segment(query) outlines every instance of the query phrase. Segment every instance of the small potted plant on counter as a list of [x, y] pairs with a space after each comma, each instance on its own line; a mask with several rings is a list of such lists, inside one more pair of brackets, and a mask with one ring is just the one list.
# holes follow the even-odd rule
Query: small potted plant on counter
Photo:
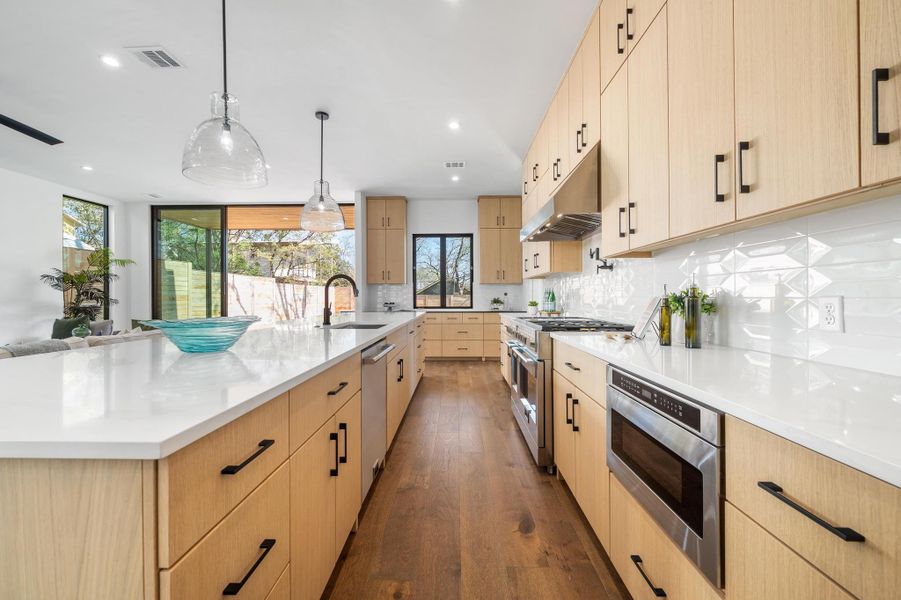
[[499, 311], [503, 308], [504, 302], [500, 297], [491, 298], [490, 307], [492, 311]]
[[537, 316], [538, 312], [539, 305], [538, 301], [534, 300], [530, 300], [527, 305], [527, 311], [529, 316]]
[[692, 299], [700, 302], [700, 310], [703, 317], [701, 327], [704, 332], [704, 340], [708, 343], [712, 343], [713, 337], [713, 316], [718, 310], [715, 299], [706, 293], [702, 292], [693, 284], [689, 287], [678, 292], [673, 292], [668, 295], [668, 303], [673, 314], [679, 316], [684, 320], [686, 316], [685, 310], [686, 302]]

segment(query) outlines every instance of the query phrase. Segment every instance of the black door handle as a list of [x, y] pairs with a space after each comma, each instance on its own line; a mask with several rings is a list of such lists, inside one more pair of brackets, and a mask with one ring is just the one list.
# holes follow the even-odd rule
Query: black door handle
[[403, 370], [404, 364], [403, 366], [404, 360], [400, 359], [396, 362], [399, 367], [399, 376], [398, 374], [397, 382], [401, 382], [402, 381], [404, 377]]
[[719, 168], [719, 164], [725, 162], [725, 155], [721, 154], [715, 155], [714, 176], [714, 180], [715, 202], [725, 202], [725, 194], [719, 193], [719, 185], [718, 180]]
[[740, 141], [738, 147], [738, 164], [739, 186], [739, 193], [744, 194], [750, 193], [750, 185], [744, 184], [743, 161], [743, 153], [750, 149], [750, 143], [747, 141]]
[[621, 35], [620, 35], [624, 28], [624, 25], [621, 23], [617, 23], [617, 54], [624, 54], [624, 48], [621, 44]]
[[330, 468], [330, 476], [337, 477], [339, 473], [339, 463], [338, 432], [333, 432], [329, 434], [329, 440], [335, 442], [335, 468], [333, 469]]
[[630, 32], [630, 18], [634, 12], [634, 8], [627, 8], [626, 11], [625, 26], [626, 36], [627, 40], [632, 40], [634, 37], [634, 31]]
[[581, 131], [582, 130], [577, 130], [576, 133], [576, 152], [580, 154], [582, 150], [582, 146], [580, 141]]
[[240, 582], [232, 582], [227, 584], [222, 593], [223, 596], [235, 596], [239, 594], [241, 590], [272, 549], [276, 543], [276, 539], [264, 539], [259, 547], [263, 551], [249, 570], [245, 575]]
[[343, 389], [347, 387], [348, 383], [349, 382], [340, 382], [337, 388], [328, 392], [327, 395], [330, 396], [335, 396], [340, 393]]
[[627, 217], [628, 229], [629, 234], [632, 235], [636, 233], [636, 229], [632, 225], [632, 211], [636, 206], [636, 202], [628, 202], [628, 213]]
[[576, 412], [575, 407], [579, 404], [579, 400], [576, 398], [572, 398], [572, 429], [575, 433], [579, 431], [579, 427], [576, 423]]
[[565, 398], [565, 418], [566, 424], [572, 424], [573, 420], [570, 414], [570, 402], [573, 397], [571, 393], [566, 393]]
[[587, 143], [585, 141], [585, 135], [584, 135], [586, 127], [587, 127], [587, 123], [582, 123], [581, 128], [581, 136], [582, 148], [587, 147]]
[[656, 597], [666, 597], [665, 591], [661, 588], [654, 586], [652, 582], [643, 569], [643, 562], [640, 555], [631, 555], [630, 558], [635, 565], [646, 582]]
[[347, 463], [348, 441], [347, 439], [348, 435], [348, 423], [339, 423], [339, 432], [342, 431], [344, 432], [344, 449], [343, 456], [339, 456], [339, 463]]
[[528, 194], [527, 186], [528, 182], [524, 180], [523, 185], [523, 194], [524, 196]]
[[573, 371], [580, 372], [581, 370], [580, 368], [575, 366], [570, 362], [565, 362], [564, 364]]
[[537, 269], [539, 268], [539, 264], [538, 260], [539, 256], [539, 253], [535, 253], [534, 256], [534, 268]]
[[782, 487], [773, 482], [765, 481], [759, 481], [758, 486], [765, 491], [786, 504], [806, 517], [835, 535], [844, 541], [849, 542], [865, 542], [865, 537], [851, 528], [834, 526], [788, 497], [784, 495]]
[[626, 211], [625, 207], [619, 207], [618, 215], [619, 221], [619, 225], [618, 229], [619, 233], [619, 237], [622, 238], [626, 237], [626, 233], [623, 231], [622, 224], [622, 217]]
[[889, 145], [889, 133], [879, 131], [879, 122], [878, 118], [879, 112], [879, 90], [878, 83], [889, 80], [890, 74], [888, 68], [877, 68], [872, 70], [872, 125], [873, 145]]
[[227, 465], [221, 469], [220, 473], [224, 475], [232, 475], [236, 474], [258, 457], [276, 442], [270, 439], [264, 439], [259, 442], [258, 449], [250, 456], [241, 463], [237, 465]]

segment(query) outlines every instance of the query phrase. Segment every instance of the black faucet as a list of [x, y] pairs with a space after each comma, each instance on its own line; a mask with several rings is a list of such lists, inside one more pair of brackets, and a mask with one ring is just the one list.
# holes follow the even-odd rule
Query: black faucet
[[341, 274], [336, 274], [328, 279], [324, 288], [324, 295], [323, 326], [327, 326], [331, 325], [331, 312], [329, 300], [329, 288], [334, 281], [338, 279], [343, 279], [349, 282], [353, 289], [354, 296], [359, 297], [359, 291], [354, 280], [347, 275]]

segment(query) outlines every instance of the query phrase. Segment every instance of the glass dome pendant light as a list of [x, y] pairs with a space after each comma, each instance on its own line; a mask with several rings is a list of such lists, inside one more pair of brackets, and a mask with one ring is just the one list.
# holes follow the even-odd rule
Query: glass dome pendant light
[[330, 196], [329, 183], [323, 179], [324, 121], [329, 119], [329, 114], [319, 110], [314, 114], [320, 121], [320, 179], [314, 182], [314, 192], [303, 208], [301, 216], [301, 229], [313, 232], [333, 232], [345, 229], [344, 217], [336, 200]]
[[182, 161], [182, 172], [185, 177], [204, 184], [237, 188], [260, 188], [269, 184], [265, 160], [260, 147], [252, 135], [239, 121], [239, 107], [237, 99], [228, 93], [227, 82], [226, 23], [226, 0], [222, 1], [223, 93], [215, 92], [210, 95], [212, 116], [197, 126], [185, 145]]

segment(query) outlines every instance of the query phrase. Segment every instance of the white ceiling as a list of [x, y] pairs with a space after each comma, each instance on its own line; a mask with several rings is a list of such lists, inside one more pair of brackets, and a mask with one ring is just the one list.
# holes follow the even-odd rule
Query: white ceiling
[[[271, 167], [269, 187], [244, 192], [208, 187], [185, 179], [179, 170], [183, 144], [195, 126], [209, 116], [208, 93], [221, 89], [220, 9], [218, 0], [42, 0], [16, 3], [16, 11], [6, 10], [0, 28], [0, 112], [64, 140], [65, 144], [50, 147], [0, 126], [0, 166], [123, 200], [148, 200], [149, 192], [177, 202], [305, 201], [318, 177], [318, 122], [312, 113], [322, 108], [333, 116], [326, 124], [325, 176], [339, 202], [352, 200], [354, 192], [403, 194], [413, 198], [469, 197], [493, 193], [519, 193], [521, 158], [596, 4], [589, 0], [229, 0], [229, 89], [240, 100], [242, 121], [259, 142]], [[123, 47], [161, 44], [186, 66], [180, 70], [151, 69], [124, 51]], [[468, 161], [455, 184], [444, 160]], [[112, 70], [98, 60], [104, 52], [118, 56], [122, 67]], [[447, 128], [452, 119], [462, 123], [459, 132]], [[81, 171], [82, 164], [92, 165], [93, 172]]]

